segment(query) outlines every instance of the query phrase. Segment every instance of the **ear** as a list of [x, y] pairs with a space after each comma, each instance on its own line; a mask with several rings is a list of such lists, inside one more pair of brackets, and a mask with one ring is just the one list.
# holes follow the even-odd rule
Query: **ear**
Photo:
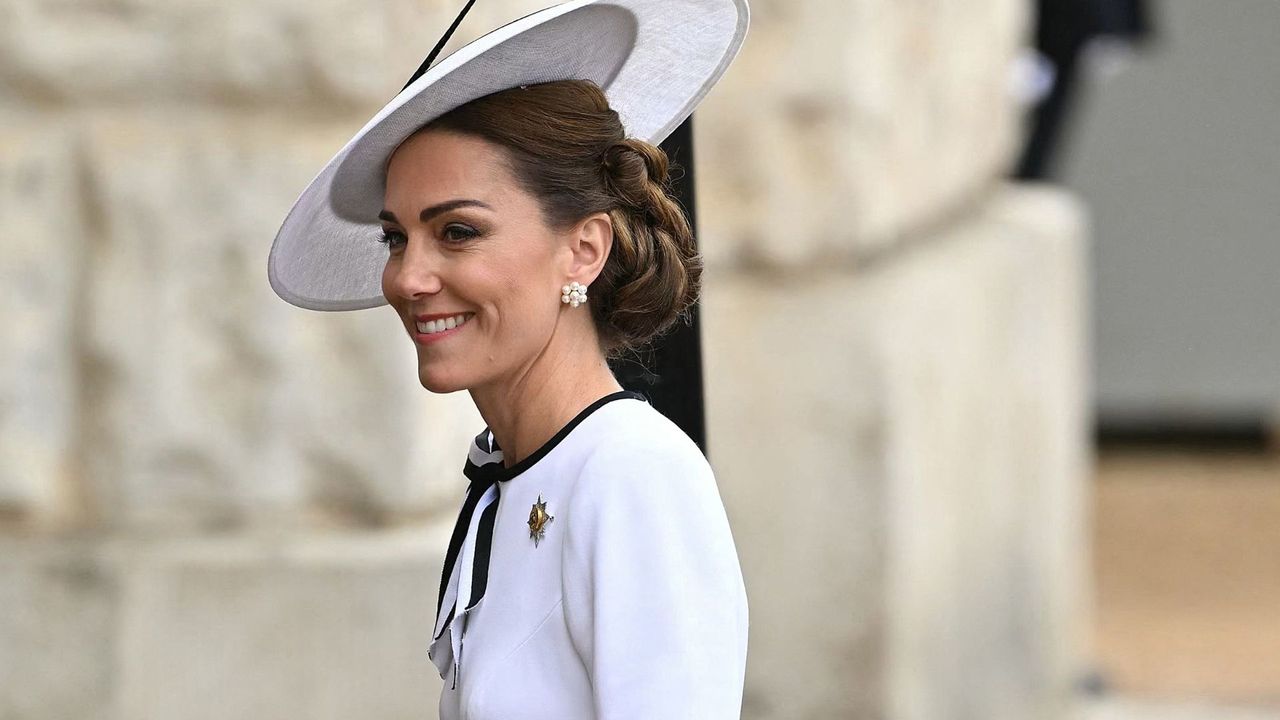
[[568, 238], [568, 248], [570, 252], [569, 264], [565, 281], [576, 281], [588, 286], [598, 277], [611, 250], [613, 239], [612, 221], [608, 213], [598, 212], [585, 218], [575, 225]]

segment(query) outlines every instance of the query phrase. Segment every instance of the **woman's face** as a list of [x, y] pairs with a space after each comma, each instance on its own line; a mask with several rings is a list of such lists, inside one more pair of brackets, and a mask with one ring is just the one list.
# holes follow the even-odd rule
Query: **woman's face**
[[395, 151], [388, 165], [382, 222], [389, 253], [382, 277], [382, 291], [416, 345], [420, 383], [433, 392], [448, 392], [475, 387], [518, 374], [546, 347], [556, 326], [568, 251], [552, 229], [545, 225], [537, 201], [517, 184], [506, 164], [504, 149], [481, 138], [431, 129], [412, 136]]

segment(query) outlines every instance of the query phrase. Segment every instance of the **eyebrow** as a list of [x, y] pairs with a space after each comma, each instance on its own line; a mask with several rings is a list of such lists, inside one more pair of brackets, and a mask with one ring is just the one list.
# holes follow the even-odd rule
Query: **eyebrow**
[[[489, 205], [481, 201], [473, 199], [455, 199], [424, 208], [420, 213], [419, 220], [424, 223], [429, 221], [434, 217], [445, 212], [463, 207], [479, 207], [492, 210]], [[394, 213], [384, 208], [378, 215], [378, 219], [400, 224]]]

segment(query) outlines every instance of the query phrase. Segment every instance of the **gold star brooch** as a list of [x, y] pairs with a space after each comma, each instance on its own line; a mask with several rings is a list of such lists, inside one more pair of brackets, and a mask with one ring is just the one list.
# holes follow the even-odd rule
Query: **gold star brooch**
[[530, 513], [528, 523], [530, 530], [531, 537], [534, 541], [536, 547], [545, 534], [545, 525], [554, 520], [554, 516], [549, 515], [546, 511], [546, 503], [539, 494], [537, 502], [533, 504]]

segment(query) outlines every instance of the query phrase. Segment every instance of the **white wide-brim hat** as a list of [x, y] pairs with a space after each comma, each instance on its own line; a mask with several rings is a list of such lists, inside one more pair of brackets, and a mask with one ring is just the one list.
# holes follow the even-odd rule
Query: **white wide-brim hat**
[[723, 74], [743, 43], [750, 16], [746, 0], [573, 0], [528, 15], [478, 38], [426, 69], [382, 108], [328, 163], [300, 195], [276, 235], [267, 261], [271, 288], [286, 301], [302, 308], [327, 311], [357, 310], [385, 304], [380, 277], [388, 255], [385, 246], [378, 242], [387, 160], [400, 143], [432, 119], [477, 98], [515, 86], [570, 79], [590, 79], [601, 87], [628, 135], [658, 144], [686, 119]]

